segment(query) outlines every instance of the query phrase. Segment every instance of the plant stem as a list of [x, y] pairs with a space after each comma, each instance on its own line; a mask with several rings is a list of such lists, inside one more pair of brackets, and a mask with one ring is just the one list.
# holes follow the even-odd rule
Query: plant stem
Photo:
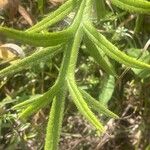
[[64, 108], [66, 92], [66, 86], [64, 86], [58, 93], [56, 96], [57, 97], [53, 99], [52, 107], [50, 113], [49, 119], [47, 127], [47, 132], [45, 142], [45, 148], [43, 149], [48, 150], [57, 150], [57, 148], [59, 140], [62, 124], [62, 121], [64, 112]]

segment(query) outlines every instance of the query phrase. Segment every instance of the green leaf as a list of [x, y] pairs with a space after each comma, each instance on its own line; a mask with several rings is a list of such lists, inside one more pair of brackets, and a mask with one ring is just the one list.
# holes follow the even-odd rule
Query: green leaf
[[143, 30], [143, 27], [144, 15], [138, 15], [136, 19], [136, 25], [135, 23], [134, 33], [140, 33], [141, 30]]
[[94, 42], [97, 46], [103, 50], [103, 52], [111, 58], [114, 59], [120, 63], [122, 63], [129, 67], [137, 68], [141, 68], [143, 69], [145, 68], [150, 69], [150, 65], [143, 62], [139, 61], [134, 58], [129, 56], [122, 52], [114, 45], [105, 38], [102, 34], [98, 33], [96, 29], [88, 22], [85, 22], [84, 25], [84, 30], [85, 32], [92, 42]]
[[59, 45], [60, 44], [65, 42], [69, 39], [72, 38], [72, 34], [71, 29], [67, 29], [62, 31], [47, 33], [31, 33], [17, 30], [4, 27], [1, 27], [0, 25], [0, 33], [3, 35], [16, 40], [23, 43], [24, 44], [30, 44], [34, 46], [38, 46], [42, 47]]
[[101, 113], [107, 116], [114, 118], [118, 118], [118, 116], [109, 110], [107, 108], [105, 105], [102, 105], [104, 104], [96, 100], [85, 91], [81, 89], [80, 90], [80, 91], [82, 94], [85, 100], [89, 107], [96, 111], [96, 112]]
[[[41, 96], [37, 97], [38, 98], [34, 100], [35, 102], [30, 104], [28, 107], [21, 111], [23, 112], [19, 113], [19, 118], [24, 119], [25, 119], [30, 116], [34, 113], [41, 109], [42, 108], [50, 104], [53, 99], [58, 91], [59, 87], [59, 85], [55, 84], [52, 88]], [[16, 105], [17, 109], [18, 108], [20, 107]], [[29, 102], [28, 100], [27, 104]]]
[[60, 52], [61, 48], [60, 50], [60, 46], [57, 46], [53, 47], [48, 47], [43, 49], [43, 50], [36, 52], [30, 56], [27, 57], [19, 61], [18, 61], [15, 63], [6, 68], [5, 68], [2, 70], [0, 70], [0, 78], [2, 78], [2, 77], [10, 75], [24, 69], [26, 69], [26, 67], [28, 67], [36, 63], [37, 63], [44, 58], [49, 56], [53, 56], [57, 53]]
[[76, 86], [76, 85], [72, 79], [67, 79], [67, 83], [69, 91], [71, 95], [72, 99], [80, 112], [95, 128], [101, 132], [104, 132], [104, 128], [102, 124], [101, 124], [97, 118], [90, 109], [87, 104], [84, 100], [81, 94]]
[[135, 0], [137, 1], [133, 0], [114, 0], [110, 1], [113, 2], [111, 3], [122, 9], [130, 12], [134, 12], [144, 14], [150, 14], [150, 2], [143, 0]]
[[35, 102], [37, 101], [35, 100], [42, 98], [43, 95], [42, 94], [39, 94], [35, 95], [30, 98], [29, 99], [19, 103], [20, 104], [16, 104], [16, 105], [11, 108], [13, 109], [22, 109], [26, 107]]
[[103, 105], [107, 105], [109, 100], [110, 100], [114, 91], [115, 87], [115, 78], [114, 77], [110, 75], [111, 76], [106, 77], [103, 83], [102, 82], [102, 87], [101, 91], [99, 95], [99, 102], [103, 104]]
[[29, 32], [38, 32], [47, 28], [52, 25], [53, 25], [67, 16], [73, 9], [79, 5], [81, 1], [79, 0], [68, 0], [55, 11], [48, 14], [47, 13], [47, 17], [43, 19], [35, 25], [25, 31]]
[[95, 0], [96, 11], [97, 15], [97, 21], [100, 21], [100, 19], [104, 18], [107, 12], [105, 7], [105, 3], [104, 0]]
[[[127, 50], [127, 54], [146, 63], [150, 63], [150, 53], [147, 51], [142, 50], [144, 49], [138, 49], [132, 48]], [[150, 76], [150, 72], [149, 69], [139, 69], [131, 68], [131, 69], [138, 77], [143, 78], [148, 78]]]
[[101, 67], [104, 71], [107, 71], [105, 72], [114, 76], [116, 76], [116, 74], [115, 70], [113, 66], [104, 52], [97, 46], [86, 36], [84, 36], [84, 42], [87, 48], [88, 52], [95, 60]]
[[46, 0], [37, 0], [38, 5], [38, 9], [39, 9], [41, 14], [43, 14], [44, 6], [44, 1]]

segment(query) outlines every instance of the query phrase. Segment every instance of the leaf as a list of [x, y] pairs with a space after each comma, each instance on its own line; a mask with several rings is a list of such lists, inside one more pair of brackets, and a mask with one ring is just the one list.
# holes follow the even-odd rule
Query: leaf
[[103, 82], [101, 91], [99, 95], [99, 102], [103, 104], [103, 105], [107, 105], [112, 96], [113, 93], [115, 88], [115, 78], [113, 76], [109, 75], [109, 76], [105, 78], [104, 82]]
[[29, 65], [33, 65], [33, 64], [38, 62], [43, 59], [43, 58], [51, 55], [52, 56], [56, 54], [56, 53], [60, 51], [60, 46], [55, 46], [57, 47], [48, 47], [31, 55], [32, 56], [29, 56], [13, 64], [8, 67], [3, 69], [4, 70], [0, 70], [0, 78], [4, 77], [17, 72], [26, 68], [27, 67], [31, 66]]
[[94, 127], [101, 132], [104, 132], [104, 128], [102, 124], [101, 124], [97, 118], [90, 109], [87, 104], [84, 100], [81, 94], [76, 86], [76, 84], [71, 79], [67, 79], [67, 83], [69, 91], [74, 102], [80, 112]]
[[[95, 0], [96, 11], [97, 15], [97, 21], [100, 21], [100, 19], [104, 18], [107, 13], [105, 6], [105, 1], [103, 0]], [[101, 11], [100, 12], [100, 10], [101, 10]]]
[[97, 46], [103, 50], [103, 52], [111, 58], [114, 59], [120, 63], [122, 63], [129, 67], [137, 68], [141, 68], [143, 69], [145, 68], [150, 69], [150, 65], [143, 62], [139, 61], [134, 58], [129, 56], [122, 52], [114, 45], [105, 38], [102, 34], [98, 33], [96, 29], [90, 24], [92, 23], [87, 22], [85, 23], [84, 24], [84, 30], [85, 32], [92, 42], [94, 42]]
[[[150, 53], [147, 51], [142, 50], [144, 49], [138, 49], [132, 48], [127, 50], [127, 54], [140, 60], [146, 63], [150, 63]], [[149, 69], [139, 69], [131, 68], [131, 69], [138, 77], [143, 78], [148, 78], [150, 76], [150, 72]]]
[[[24, 119], [25, 119], [30, 116], [34, 113], [41, 109], [42, 108], [50, 104], [53, 99], [58, 91], [58, 89], [59, 85], [55, 84], [52, 88], [41, 96], [39, 96], [35, 99], [34, 100], [35, 102], [34, 103], [30, 103], [30, 105], [26, 108], [24, 110], [23, 109], [21, 113], [19, 113], [19, 118]], [[17, 104], [15, 108], [19, 109], [17, 108], [19, 108], [19, 103], [17, 107]], [[27, 104], [29, 102], [31, 102], [31, 99], [26, 103]], [[25, 102], [24, 103], [25, 105]]]
[[33, 96], [32, 95], [29, 99], [19, 103], [20, 104], [16, 104], [16, 105], [11, 108], [13, 109], [21, 109], [27, 107], [31, 104], [35, 102], [37, 101], [35, 100], [42, 98], [43, 95], [39, 94]]
[[53, 46], [58, 45], [64, 42], [65, 42], [72, 37], [72, 34], [70, 30], [71, 30], [70, 28], [62, 31], [47, 33], [30, 33], [22, 31], [17, 30], [4, 27], [1, 27], [0, 25], [0, 32], [1, 34], [13, 39], [17, 40], [18, 41], [23, 43], [24, 44], [30, 44], [34, 46], [41, 46], [39, 47], [44, 46], [42, 47]]
[[126, 10], [130, 12], [134, 12], [144, 14], [150, 14], [150, 2], [143, 0], [135, 0], [137, 1], [133, 0], [112, 0], [111, 2], [118, 7], [124, 10]]
[[47, 14], [47, 17], [46, 17], [36, 24], [30, 28], [25, 31], [30, 32], [38, 32], [45, 29], [50, 26], [56, 23], [66, 17], [66, 15], [68, 15], [71, 11], [72, 10], [77, 6], [79, 5], [81, 1], [79, 0], [73, 1], [75, 0], [67, 0], [64, 4], [60, 6], [57, 10], [51, 13]]
[[44, 0], [37, 0], [38, 5], [38, 9], [39, 9], [41, 14], [43, 14], [44, 6]]
[[91, 41], [90, 40], [87, 36], [84, 36], [84, 42], [87, 48], [88, 52], [101, 67], [105, 72], [106, 70], [106, 73], [116, 76], [116, 74], [115, 70], [113, 66], [106, 55], [105, 54], [104, 52]]
[[107, 116], [114, 118], [118, 118], [118, 116], [109, 110], [107, 108], [105, 105], [102, 105], [104, 104], [96, 100], [85, 91], [81, 89], [79, 89], [83, 96], [85, 100], [89, 107], [96, 111], [96, 112], [101, 113]]

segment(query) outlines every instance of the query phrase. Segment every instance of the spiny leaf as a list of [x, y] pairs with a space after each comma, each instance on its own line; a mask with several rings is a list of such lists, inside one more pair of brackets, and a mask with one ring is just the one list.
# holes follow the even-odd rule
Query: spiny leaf
[[24, 101], [19, 103], [20, 104], [16, 104], [16, 105], [11, 108], [13, 109], [21, 109], [28, 106], [33, 103], [37, 101], [35, 100], [37, 100], [43, 97], [43, 93], [41, 96], [41, 94], [39, 95], [33, 96], [27, 100]]
[[46, 18], [42, 19], [42, 21], [38, 22], [38, 23], [25, 31], [30, 32], [38, 32], [44, 29], [45, 29], [50, 26], [56, 23], [61, 20], [70, 13], [72, 9], [73, 9], [80, 4], [81, 1], [79, 0], [68, 0], [55, 11], [49, 14], [48, 14]]
[[81, 26], [82, 25], [82, 21], [84, 17], [83, 17], [85, 9], [86, 1], [87, 0], [82, 0], [82, 1], [78, 10], [72, 24], [70, 28], [71, 28], [73, 33], [77, 33], [76, 32], [80, 25]]
[[105, 54], [109, 56], [109, 57], [114, 59], [119, 62], [125, 64], [127, 66], [135, 68], [143, 68], [141, 69], [145, 68], [150, 69], [150, 65], [143, 62], [139, 61], [134, 58], [127, 55], [119, 50], [118, 49], [118, 48], [106, 39], [102, 34], [98, 33], [96, 29], [88, 22], [85, 22], [84, 25], [84, 30], [85, 32], [92, 42], [93, 42], [104, 51]]
[[106, 73], [110, 74], [114, 76], [116, 76], [116, 74], [115, 70], [113, 66], [109, 60], [104, 52], [98, 47], [86, 36], [84, 36], [84, 42], [86, 46], [89, 53], [102, 68], [102, 69], [106, 71]]
[[102, 103], [96, 100], [92, 97], [85, 91], [81, 89], [80, 90], [80, 91], [82, 94], [89, 107], [91, 107], [91, 108], [99, 113], [105, 114], [107, 116], [114, 118], [118, 118], [118, 116], [109, 110], [108, 111], [107, 107], [102, 104], [100, 104]]
[[69, 91], [74, 102], [78, 109], [87, 120], [97, 129], [102, 132], [104, 132], [104, 128], [102, 124], [101, 124], [93, 113], [89, 108], [87, 104], [84, 100], [81, 94], [76, 86], [76, 85], [72, 79], [67, 79], [67, 86], [68, 84]]
[[[130, 5], [143, 8], [146, 9], [150, 9], [150, 2], [149, 2], [146, 0], [117, 0], [128, 5]], [[111, 1], [113, 2], [114, 0]]]
[[53, 99], [58, 91], [59, 87], [59, 85], [55, 84], [50, 90], [43, 94], [43, 96], [38, 97], [34, 103], [33, 103], [24, 110], [19, 114], [19, 118], [24, 119], [25, 119], [30, 116], [34, 113], [41, 109], [42, 108], [48, 105]]
[[60, 46], [57, 46], [53, 47], [48, 47], [40, 51], [36, 52], [30, 56], [27, 57], [15, 63], [4, 69], [0, 71], [0, 78], [6, 76], [10, 75], [24, 69], [26, 69], [24, 68], [34, 64], [38, 62], [44, 58], [49, 56], [53, 56], [58, 52], [60, 52], [61, 48], [60, 50]]
[[17, 30], [4, 27], [1, 27], [0, 25], [0, 33], [3, 35], [16, 40], [23, 43], [24, 44], [30, 44], [34, 46], [38, 46], [42, 47], [59, 45], [60, 44], [65, 42], [69, 39], [72, 38], [72, 32], [70, 30], [72, 29], [67, 29], [65, 30], [52, 33], [43, 33], [45, 34], [39, 33], [30, 33], [22, 31]]
[[124, 10], [126, 10], [130, 12], [134, 12], [144, 14], [150, 14], [150, 2], [143, 0], [111, 0], [113, 4], [120, 8]]
[[70, 58], [69, 62], [68, 63], [68, 74], [74, 74], [75, 70], [76, 63], [77, 61], [78, 53], [81, 41], [82, 41], [83, 33], [82, 24], [81, 24], [84, 11], [85, 6], [85, 2], [87, 1], [83, 0], [78, 11], [73, 23], [72, 26], [74, 29], [74, 41], [73, 39], [71, 43], [69, 43], [70, 47], [70, 49], [68, 55]]

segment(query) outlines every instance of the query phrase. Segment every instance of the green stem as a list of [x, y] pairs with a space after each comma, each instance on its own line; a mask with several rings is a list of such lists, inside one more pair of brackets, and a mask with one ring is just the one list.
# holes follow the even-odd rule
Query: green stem
[[66, 75], [69, 69], [74, 75], [74, 72], [75, 66], [77, 59], [78, 51], [82, 37], [82, 32], [80, 27], [80, 32], [78, 29], [82, 19], [82, 16], [85, 4], [85, 0], [83, 0], [80, 6], [80, 9], [79, 9], [77, 14], [72, 25], [72, 30], [74, 27], [74, 33], [76, 33], [73, 40], [71, 39], [70, 43], [68, 42], [64, 51], [64, 56], [60, 71], [58, 78], [58, 82], [63, 83], [66, 78]]
[[48, 121], [46, 137], [45, 142], [45, 148], [43, 149], [48, 150], [57, 150], [57, 148], [59, 140], [62, 124], [62, 121], [64, 112], [64, 108], [66, 92], [66, 87], [64, 86], [58, 93], [56, 96], [57, 97], [53, 99], [53, 101], [49, 117], [49, 121]]
[[[72, 29], [74, 29], [73, 31], [76, 33], [74, 37], [74, 40], [71, 40], [71, 41], [66, 47], [64, 54], [63, 60], [58, 78], [59, 86], [60, 86], [62, 90], [58, 94], [54, 100], [51, 111], [47, 129], [47, 134], [46, 139], [45, 150], [55, 150], [57, 149], [58, 141], [60, 135], [60, 131], [62, 120], [63, 112], [62, 114], [63, 109], [62, 102], [60, 102], [60, 98], [64, 96], [60, 95], [63, 93], [64, 88], [66, 88], [64, 85], [66, 80], [68, 71], [70, 71], [73, 75], [74, 73], [75, 66], [77, 59], [78, 51], [82, 37], [82, 33], [79, 27], [79, 25], [81, 21], [84, 8], [84, 3], [85, 1], [83, 0], [80, 6], [80, 8], [72, 25]], [[57, 100], [57, 96], [59, 96], [58, 98]], [[55, 126], [55, 131], [54, 129]]]

